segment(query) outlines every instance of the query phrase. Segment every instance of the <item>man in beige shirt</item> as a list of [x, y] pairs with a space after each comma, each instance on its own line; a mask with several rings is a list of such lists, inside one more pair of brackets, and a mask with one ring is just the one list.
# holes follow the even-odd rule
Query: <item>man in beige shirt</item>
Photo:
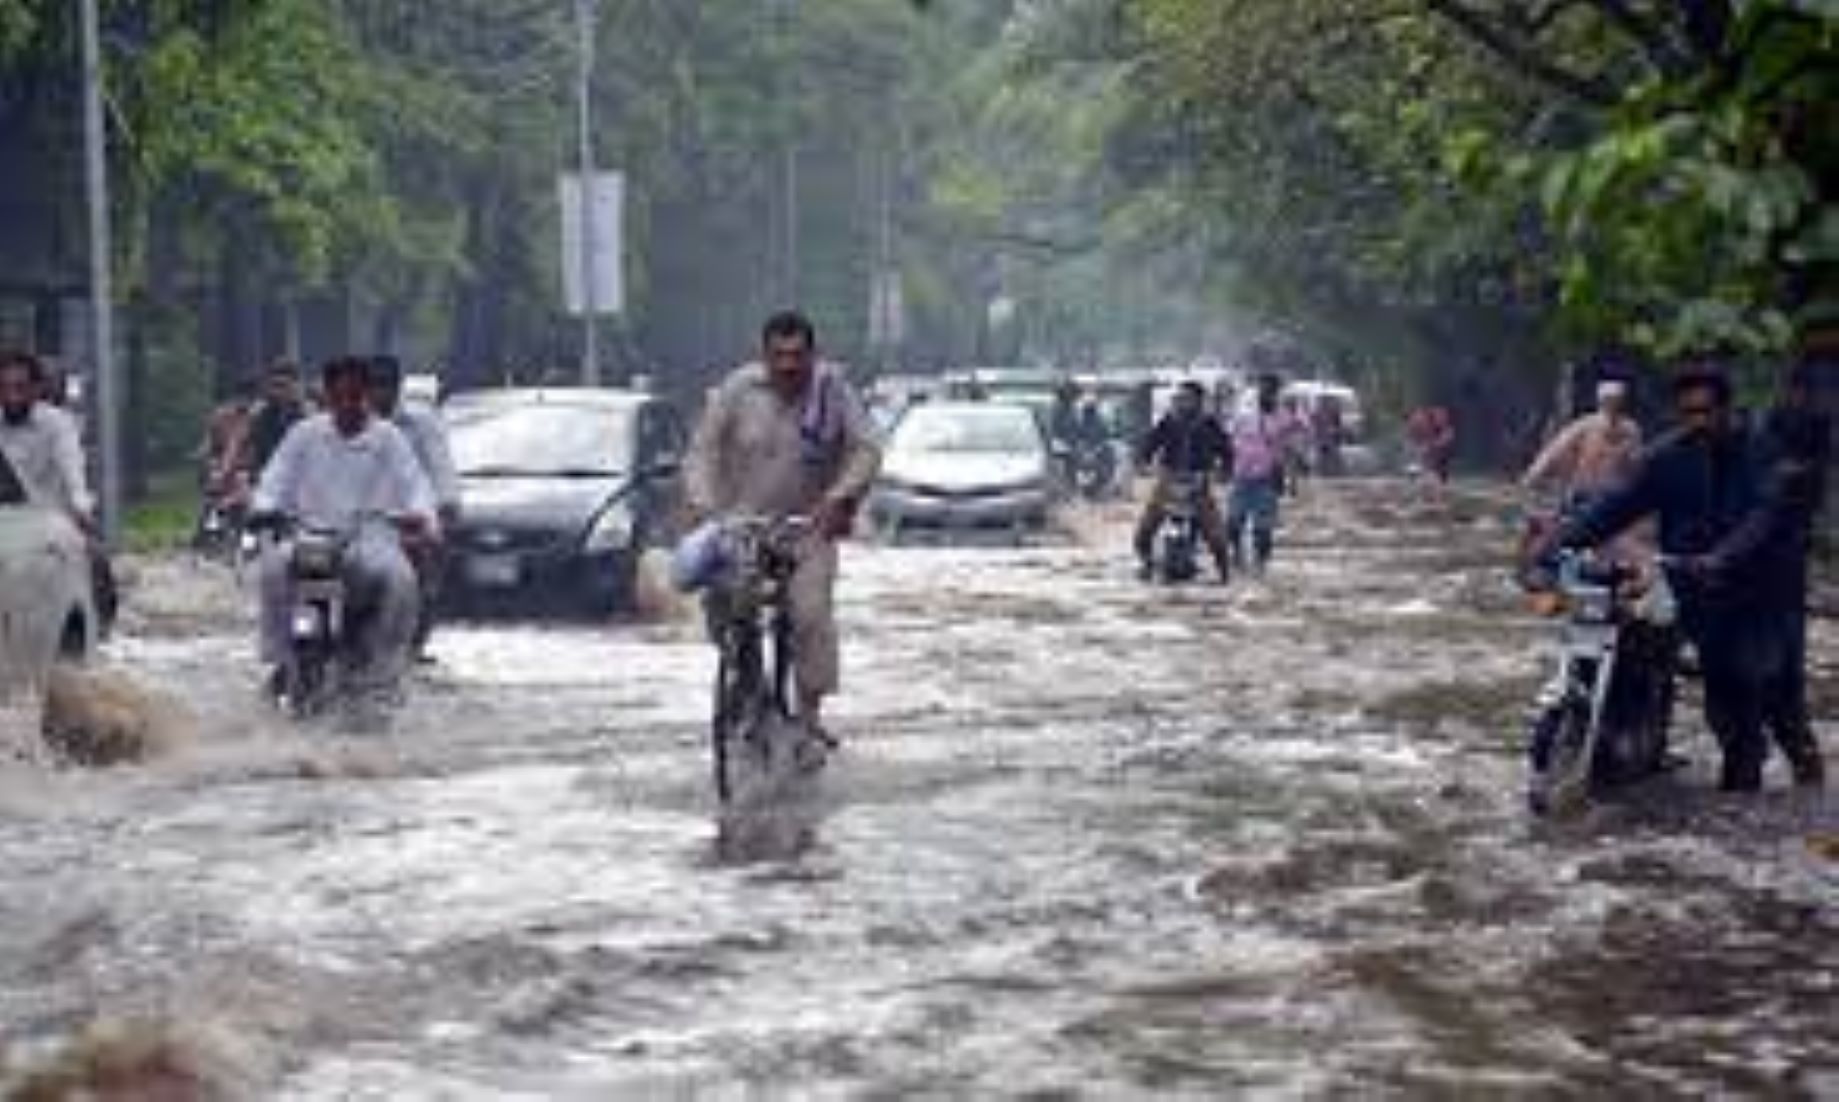
[[686, 471], [686, 493], [690, 510], [699, 517], [738, 515], [771, 518], [808, 515], [816, 526], [788, 588], [800, 716], [820, 735], [823, 699], [838, 689], [839, 646], [833, 610], [838, 541], [850, 531], [855, 512], [878, 473], [881, 457], [862, 404], [838, 367], [818, 362], [814, 329], [803, 316], [789, 312], [769, 319], [762, 332], [764, 362], [741, 366], [712, 393], [694, 436]]
[[1581, 498], [1591, 498], [1607, 490], [1631, 471], [1644, 439], [1639, 425], [1627, 415], [1627, 387], [1620, 381], [1605, 381], [1597, 387], [1598, 410], [1570, 422], [1542, 451], [1520, 480], [1525, 489], [1534, 491], [1556, 484], [1567, 507]]

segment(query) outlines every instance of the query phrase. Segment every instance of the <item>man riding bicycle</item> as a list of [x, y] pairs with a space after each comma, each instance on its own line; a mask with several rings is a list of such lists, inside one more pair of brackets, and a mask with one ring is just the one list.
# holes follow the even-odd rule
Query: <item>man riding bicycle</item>
[[799, 550], [798, 564], [786, 590], [792, 625], [798, 714], [814, 736], [833, 743], [822, 723], [822, 702], [840, 686], [840, 650], [832, 605], [838, 559], [836, 542], [849, 533], [856, 512], [878, 472], [881, 458], [863, 405], [838, 366], [818, 361], [814, 327], [803, 315], [789, 311], [769, 318], [762, 331], [763, 360], [737, 369], [713, 392], [695, 432], [685, 472], [687, 506], [696, 518], [743, 516], [773, 520], [809, 516], [815, 529]]

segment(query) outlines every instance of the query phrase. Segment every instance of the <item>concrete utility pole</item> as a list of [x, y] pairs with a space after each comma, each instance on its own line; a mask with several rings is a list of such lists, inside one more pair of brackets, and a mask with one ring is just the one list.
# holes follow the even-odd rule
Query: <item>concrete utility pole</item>
[[93, 380], [93, 398], [100, 449], [99, 471], [102, 536], [111, 545], [120, 535], [122, 474], [120, 464], [120, 398], [115, 371], [109, 203], [106, 124], [103, 108], [104, 73], [102, 64], [97, 0], [79, 0], [80, 8], [88, 218], [89, 225]]
[[573, 0], [579, 41], [577, 74], [580, 229], [581, 240], [580, 255], [583, 303], [583, 349], [582, 380], [585, 385], [597, 386], [601, 379], [597, 325], [598, 316], [596, 247], [597, 237], [594, 178], [594, 154], [592, 108], [593, 78], [596, 60], [596, 0]]

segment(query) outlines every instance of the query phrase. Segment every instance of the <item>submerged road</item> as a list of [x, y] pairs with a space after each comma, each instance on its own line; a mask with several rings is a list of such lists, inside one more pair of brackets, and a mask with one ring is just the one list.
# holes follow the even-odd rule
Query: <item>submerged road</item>
[[[1714, 755], [1687, 692], [1679, 728], [1694, 768], [1561, 827], [1534, 827], [1523, 812], [1519, 728], [1543, 666], [1502, 561], [1511, 537], [1503, 501], [1473, 488], [1432, 506], [1395, 482], [1317, 486], [1288, 519], [1279, 564], [1265, 582], [1164, 590], [1134, 580], [1123, 507], [1072, 516], [1070, 538], [1023, 549], [852, 546], [845, 560], [846, 690], [831, 718], [848, 746], [824, 776], [811, 848], [736, 863], [715, 854], [703, 726], [712, 657], [685, 609], [648, 623], [596, 628], [450, 627], [392, 735], [362, 739], [287, 728], [255, 706], [244, 603], [226, 576], [175, 562], [146, 565], [110, 662], [179, 696], [192, 717], [180, 750], [144, 768], [58, 773], [26, 760], [0, 770], [0, 1085], [91, 1028], [92, 1048], [156, 1051], [178, 1097], [390, 1098], [699, 1094], [1220, 1095], [1246, 1093], [1839, 1095], [1839, 865], [1822, 846], [1839, 828], [1833, 796], [1789, 791], [1776, 762], [1764, 797], [1728, 799], [1709, 790]], [[1816, 715], [1831, 721], [1839, 694], [1839, 636], [1816, 625]]]

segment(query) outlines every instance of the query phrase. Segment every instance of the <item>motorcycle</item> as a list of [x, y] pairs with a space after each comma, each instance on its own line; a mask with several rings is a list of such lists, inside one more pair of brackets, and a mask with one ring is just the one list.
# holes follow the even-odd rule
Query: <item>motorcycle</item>
[[1644, 588], [1638, 570], [1587, 552], [1560, 552], [1553, 584], [1534, 586], [1535, 610], [1555, 621], [1557, 637], [1552, 672], [1537, 696], [1528, 734], [1529, 780], [1527, 801], [1532, 812], [1543, 817], [1577, 805], [1588, 797], [1656, 775], [1668, 768], [1667, 740], [1675, 691], [1679, 646], [1672, 596], [1662, 568]]
[[1075, 493], [1089, 501], [1100, 500], [1111, 493], [1116, 482], [1118, 463], [1112, 445], [1106, 441], [1092, 441], [1075, 445], [1070, 458], [1071, 475], [1070, 482]]
[[213, 560], [238, 567], [244, 545], [243, 535], [247, 517], [247, 489], [241, 475], [218, 475], [208, 479], [204, 489], [203, 501], [192, 539], [192, 550], [200, 559]]
[[322, 714], [341, 694], [341, 680], [355, 659], [343, 571], [351, 537], [324, 529], [302, 528], [295, 532], [288, 560], [293, 583], [293, 598], [288, 620], [288, 651], [278, 691], [278, 702], [291, 715], [300, 720]]
[[1180, 476], [1171, 481], [1165, 504], [1162, 528], [1160, 532], [1157, 565], [1160, 578], [1167, 584], [1177, 584], [1193, 580], [1198, 572], [1196, 552], [1199, 538], [1201, 495], [1207, 491], [1202, 480], [1193, 476]]
[[366, 616], [352, 606], [346, 579], [346, 562], [362, 525], [381, 518], [364, 518], [356, 528], [340, 530], [257, 517], [251, 524], [288, 543], [286, 554], [292, 594], [287, 616], [286, 654], [270, 687], [276, 706], [299, 721], [319, 717], [337, 703], [356, 708], [366, 670], [373, 661], [365, 636]]

